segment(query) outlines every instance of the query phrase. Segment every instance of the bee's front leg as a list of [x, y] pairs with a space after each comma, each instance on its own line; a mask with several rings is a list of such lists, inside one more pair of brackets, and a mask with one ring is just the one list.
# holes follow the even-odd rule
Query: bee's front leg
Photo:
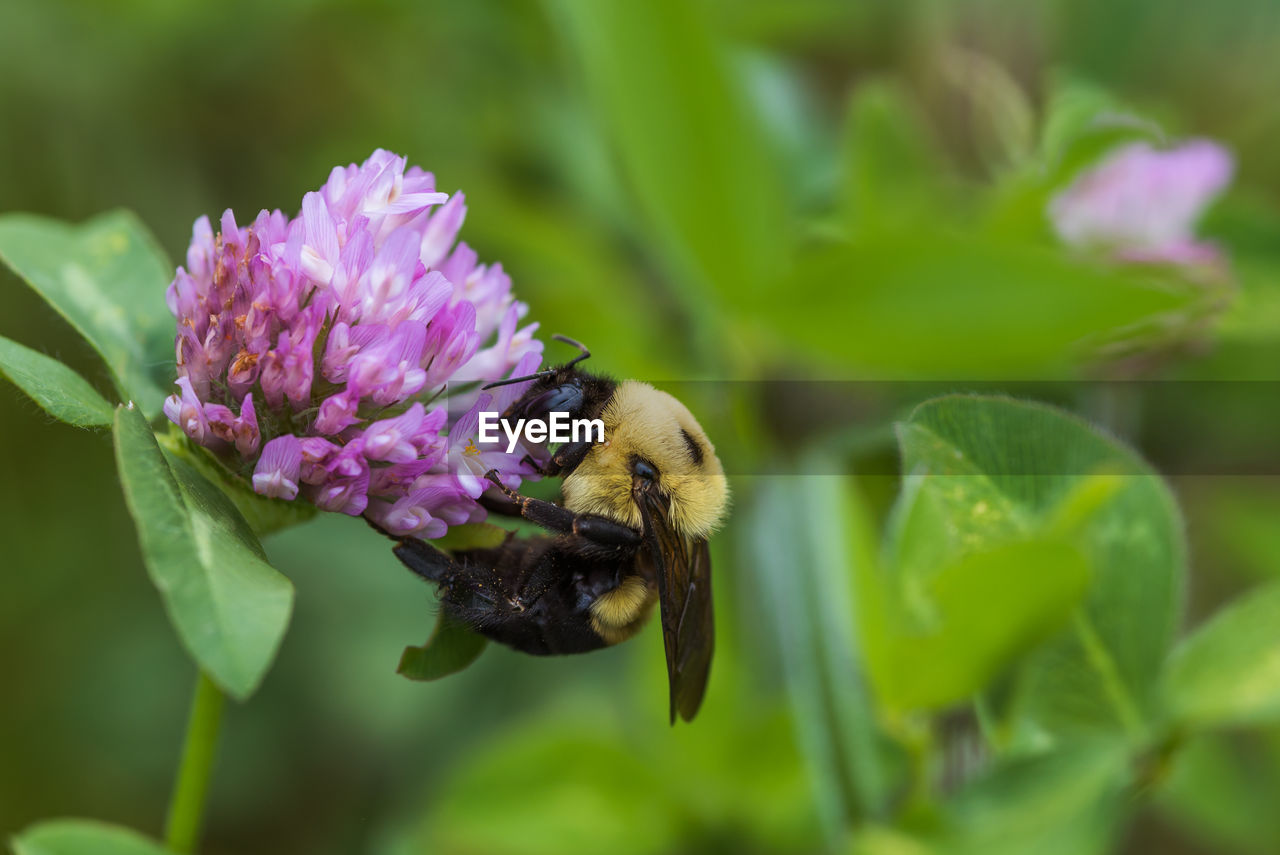
[[593, 446], [593, 442], [583, 441], [563, 443], [545, 464], [541, 464], [528, 454], [522, 458], [521, 463], [530, 467], [542, 477], [555, 477], [572, 473], [582, 461]]
[[509, 503], [507, 512], [517, 515], [551, 531], [575, 534], [602, 545], [631, 546], [638, 544], [641, 539], [640, 533], [630, 527], [601, 516], [577, 513], [548, 501], [525, 496], [503, 485], [496, 470], [490, 470], [485, 476], [499, 488]]

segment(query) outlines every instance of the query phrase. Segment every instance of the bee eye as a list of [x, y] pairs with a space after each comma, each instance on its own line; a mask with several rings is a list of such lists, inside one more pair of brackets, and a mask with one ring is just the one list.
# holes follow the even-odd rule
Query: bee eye
[[656, 481], [658, 478], [658, 473], [655, 467], [646, 460], [636, 460], [633, 464], [633, 473], [637, 476], [650, 481]]

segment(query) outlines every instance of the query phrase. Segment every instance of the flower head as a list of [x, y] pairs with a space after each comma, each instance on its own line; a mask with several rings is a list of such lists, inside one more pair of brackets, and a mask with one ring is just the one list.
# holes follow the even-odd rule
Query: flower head
[[[471, 388], [460, 405], [476, 404], [446, 436], [445, 384], [481, 382], [532, 373], [540, 364], [542, 345], [534, 336], [536, 324], [519, 327], [528, 307], [515, 300], [501, 265], [481, 265], [473, 249], [455, 241], [466, 211], [463, 196], [436, 192], [433, 176], [380, 149], [362, 164], [335, 168], [322, 188], [304, 196], [298, 217], [264, 211], [243, 228], [228, 209], [216, 235], [207, 217], [196, 222], [185, 268], [179, 268], [167, 292], [168, 305], [178, 322], [175, 342], [179, 392], [167, 400], [164, 413], [194, 441], [239, 461], [257, 493], [289, 500], [301, 496], [325, 510], [368, 516], [393, 533], [437, 537], [454, 524], [485, 518], [477, 500], [485, 487], [476, 464], [454, 451], [474, 440], [477, 407], [491, 400]], [[533, 473], [524, 449], [509, 455], [489, 449], [481, 463], [512, 487]], [[504, 403], [521, 393], [527, 384], [500, 387]]]
[[1143, 142], [1127, 144], [1111, 152], [1100, 163], [1084, 172], [1051, 201], [1048, 213], [1059, 238], [1073, 247], [1100, 248], [1125, 261], [1199, 265], [1218, 261], [1217, 247], [1195, 239], [1194, 228], [1202, 213], [1230, 182], [1234, 161], [1222, 146], [1207, 140], [1195, 140], [1167, 150], [1158, 150]]

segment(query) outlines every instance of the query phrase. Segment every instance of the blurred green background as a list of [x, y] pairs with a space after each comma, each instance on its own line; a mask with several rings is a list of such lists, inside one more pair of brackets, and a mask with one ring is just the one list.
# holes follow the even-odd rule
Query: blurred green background
[[[1275, 94], [1280, 8], [1271, 0], [1105, 0], [926, 2], [474, 3], [8, 2], [0, 9], [0, 207], [77, 220], [117, 206], [135, 209], [177, 264], [198, 215], [295, 207], [330, 171], [383, 146], [434, 172], [442, 190], [467, 192], [466, 240], [507, 268], [542, 328], [588, 342], [598, 371], [652, 380], [930, 380], [942, 391], [976, 380], [1130, 379], [1280, 380], [1280, 103]], [[538, 660], [493, 647], [467, 672], [436, 684], [412, 684], [394, 673], [402, 646], [423, 641], [433, 625], [433, 599], [360, 521], [320, 519], [269, 540], [269, 554], [298, 587], [296, 614], [275, 666], [253, 702], [229, 709], [206, 825], [207, 853], [812, 852], [845, 845], [787, 686], [788, 650], [733, 518], [716, 546], [718, 650], [706, 706], [694, 725], [668, 728], [660, 633], [588, 657]], [[159, 833], [194, 676], [145, 574], [113, 467], [109, 436], [56, 425], [8, 384], [0, 392], [0, 545], [0, 834], [48, 816], [84, 814]], [[1206, 289], [1068, 263], [1048, 232], [1043, 203], [1083, 159], [1102, 150], [1071, 112], [1132, 112], [1174, 137], [1208, 136], [1226, 143], [1239, 161], [1233, 188], [1204, 225], [1231, 256], [1233, 285]], [[1280, 734], [1258, 731], [1200, 742], [1115, 836], [1116, 851], [1182, 853], [1280, 851]], [[819, 386], [790, 388], [781, 408], [811, 414], [820, 431], [778, 416], [778, 403], [747, 383], [688, 387], [686, 398], [719, 446], [745, 507], [765, 472], [797, 471], [806, 448], [836, 448], [838, 472], [892, 468], [890, 421], [924, 386], [886, 386], [867, 420]], [[1280, 486], [1273, 477], [1177, 477], [1192, 555], [1188, 625], [1250, 584], [1280, 574]], [[1243, 410], [1209, 420], [1191, 397], [1151, 416], [1141, 396], [1095, 396], [1048, 384], [1042, 391], [1180, 468], [1207, 448], [1252, 448], [1245, 466], [1275, 465], [1280, 399], [1252, 394]], [[1, 273], [0, 333], [62, 359], [109, 388], [92, 352], [9, 272]], [[883, 517], [897, 479], [868, 475], [860, 486]], [[1098, 359], [1096, 345], [1118, 341], [1126, 359]], [[1175, 318], [1153, 331], [1137, 323], [1157, 311]]]

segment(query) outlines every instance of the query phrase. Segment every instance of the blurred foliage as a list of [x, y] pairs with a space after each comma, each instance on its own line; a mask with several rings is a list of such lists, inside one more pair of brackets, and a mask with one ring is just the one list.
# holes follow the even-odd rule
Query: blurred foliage
[[[194, 591], [165, 588], [165, 557], [134, 536], [106, 433], [66, 429], [49, 418], [100, 427], [125, 388], [149, 416], [157, 411], [170, 357], [157, 293], [199, 215], [293, 206], [337, 165], [385, 146], [436, 172], [442, 189], [467, 191], [466, 240], [507, 268], [544, 329], [587, 341], [609, 374], [684, 383], [679, 393], [706, 426], [734, 479], [737, 510], [714, 545], [719, 646], [706, 706], [692, 727], [667, 728], [659, 632], [587, 657], [540, 660], [491, 645], [470, 669], [426, 685], [396, 675], [397, 656], [431, 632], [433, 599], [358, 520], [320, 518], [256, 540], [281, 525], [206, 489], [215, 472], [167, 439], [148, 458], [168, 478], [124, 478], [129, 502], [219, 512], [204, 530], [206, 598], [217, 602], [224, 555], [248, 555], [277, 599], [258, 622], [187, 625], [185, 645], [229, 662], [224, 684], [257, 694], [229, 710], [202, 852], [1085, 852], [1268, 853], [1280, 847], [1272, 803], [1280, 785], [1275, 634], [1280, 455], [1256, 428], [1280, 422], [1280, 396], [1257, 392], [1218, 407], [1212, 389], [1280, 377], [1280, 110], [1273, 93], [1280, 10], [1271, 0], [871, 2], [440, 3], [230, 2], [214, 5], [19, 1], [5, 5], [0, 28], [0, 208], [0, 253], [23, 277], [1, 272], [0, 360], [6, 383], [0, 433], [8, 454], [0, 520], [6, 556], [0, 599], [0, 831], [11, 835], [47, 816], [86, 815], [157, 836], [194, 674], [159, 604], [179, 617]], [[1221, 139], [1238, 159], [1236, 181], [1200, 229], [1228, 254], [1231, 276], [1211, 282], [1152, 267], [1122, 268], [1063, 251], [1044, 217], [1049, 198], [1083, 166], [1120, 141]], [[104, 843], [96, 826], [48, 824], [27, 831], [18, 852], [57, 853]], [[989, 397], [924, 398], [1017, 380], [1018, 394], [1053, 401], [1081, 415]], [[1046, 382], [1084, 378], [1212, 381], [1163, 398], [1152, 383], [1097, 387]], [[297, 590], [289, 631], [270, 660], [289, 608], [258, 548]], [[781, 408], [762, 380], [915, 382], [792, 385]], [[106, 832], [119, 852], [152, 851], [129, 831]], [[1154, 452], [1174, 478], [1162, 480], [1125, 443]], [[106, 276], [118, 288], [104, 308], [93, 286]], [[264, 606], [221, 603], [240, 618]]]

